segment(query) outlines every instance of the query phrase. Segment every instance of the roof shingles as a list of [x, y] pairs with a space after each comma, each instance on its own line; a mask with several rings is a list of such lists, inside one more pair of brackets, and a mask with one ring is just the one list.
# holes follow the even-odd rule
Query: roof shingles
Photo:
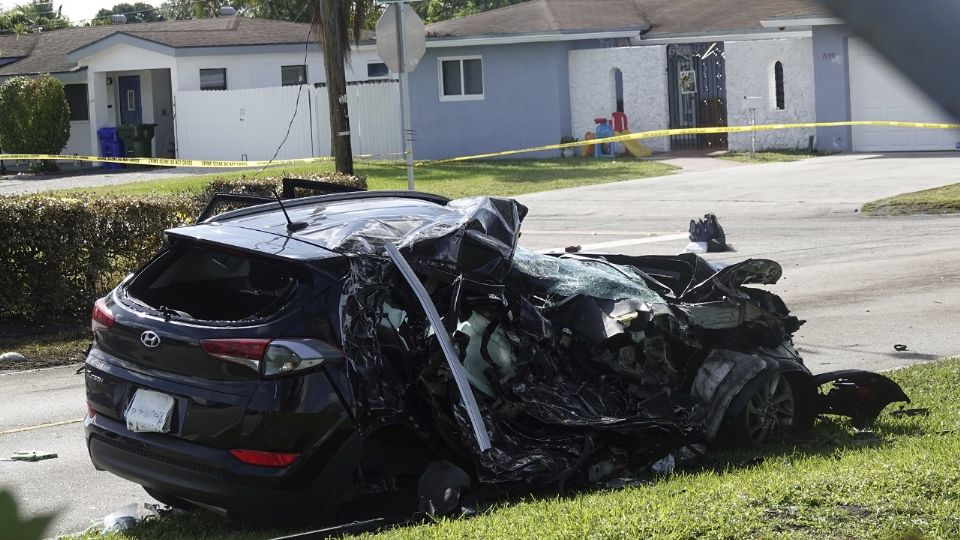
[[650, 23], [637, 7], [635, 0], [532, 0], [523, 3], [460, 18], [442, 21], [428, 25], [427, 30], [428, 37], [448, 38], [499, 35], [516, 35], [542, 33], [561, 33], [591, 30], [596, 31], [623, 29], [635, 29], [639, 32], [649, 27]]
[[0, 76], [9, 75], [65, 72], [75, 70], [78, 65], [68, 59], [68, 53], [118, 33], [126, 34], [175, 48], [188, 47], [239, 46], [274, 44], [300, 44], [316, 40], [314, 35], [310, 35], [310, 24], [241, 17], [240, 16], [184, 21], [170, 21], [109, 26], [77, 27], [21, 36], [0, 35], [0, 57], [24, 57], [20, 60], [0, 67]]
[[[756, 29], [761, 27], [760, 21], [773, 17], [817, 14], [821, 10], [811, 0], [641, 0], [531, 0], [512, 6], [428, 25], [427, 32], [429, 38], [454, 38], [552, 33], [578, 33], [612, 31], [631, 31], [648, 36], [675, 33], [696, 33]], [[308, 24], [236, 16], [196, 20], [70, 28], [25, 36], [0, 35], [0, 59], [21, 58], [0, 66], [0, 76], [23, 74], [67, 72], [78, 68], [68, 57], [69, 53], [117, 33], [122, 33], [175, 48], [288, 44], [300, 44], [317, 41]]]
[[428, 36], [438, 38], [533, 34], [540, 33], [568, 33], [634, 29], [640, 34], [692, 33], [757, 29], [761, 27], [760, 22], [771, 17], [816, 14], [822, 10], [811, 0], [671, 0], [530, 0], [523, 3], [460, 18], [435, 23], [427, 26]]

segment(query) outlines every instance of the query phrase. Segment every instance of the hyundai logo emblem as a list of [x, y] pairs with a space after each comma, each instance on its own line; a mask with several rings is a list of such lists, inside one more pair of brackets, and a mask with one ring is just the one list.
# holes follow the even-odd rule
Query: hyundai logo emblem
[[145, 347], [150, 348], [156, 348], [160, 343], [160, 338], [155, 332], [151, 331], [145, 331], [140, 335], [140, 340]]

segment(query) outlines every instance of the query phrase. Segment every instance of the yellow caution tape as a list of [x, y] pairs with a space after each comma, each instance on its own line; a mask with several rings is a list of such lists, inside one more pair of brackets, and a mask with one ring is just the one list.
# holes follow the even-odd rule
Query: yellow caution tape
[[158, 166], [171, 166], [205, 168], [221, 168], [260, 167], [268, 165], [282, 165], [303, 164], [330, 161], [332, 157], [318, 157], [264, 161], [201, 160], [145, 157], [111, 157], [44, 154], [0, 154], [0, 159], [7, 160], [44, 160], [98, 162]]
[[[860, 126], [877, 126], [934, 129], [960, 129], [960, 124], [908, 122], [892, 121], [838, 121], [783, 124], [770, 124], [747, 126], [727, 126], [654, 130], [575, 142], [540, 146], [437, 160], [419, 162], [416, 166], [490, 158], [541, 151], [620, 142], [677, 135], [700, 134], [738, 133], [805, 128]], [[45, 154], [0, 154], [0, 160], [44, 160], [112, 163], [157, 166], [191, 167], [202, 168], [228, 168], [261, 167], [269, 165], [284, 165], [305, 164], [331, 161], [333, 157], [317, 157], [262, 161], [203, 160], [144, 157], [112, 157]]]
[[747, 126], [728, 126], [689, 128], [679, 128], [648, 131], [574, 142], [533, 147], [490, 153], [465, 156], [417, 163], [419, 165], [436, 164], [481, 159], [541, 151], [620, 142], [677, 135], [702, 134], [736, 133], [805, 128], [859, 126], [872, 126], [903, 127], [933, 129], [960, 129], [960, 124], [931, 123], [889, 121], [839, 121], [837, 122], [820, 122], [781, 124], [770, 124]]

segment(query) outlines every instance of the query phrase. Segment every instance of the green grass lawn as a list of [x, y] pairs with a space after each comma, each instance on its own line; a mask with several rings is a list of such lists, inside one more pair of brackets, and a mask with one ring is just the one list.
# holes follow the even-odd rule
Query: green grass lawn
[[[438, 164], [426, 163], [416, 168], [416, 190], [454, 198], [477, 195], [511, 196], [526, 193], [664, 175], [672, 173], [677, 168], [662, 163], [626, 158], [614, 160], [598, 160], [578, 158], [558, 159], [541, 160], [523, 159], [491, 160]], [[91, 189], [83, 188], [74, 191], [133, 194], [157, 193], [169, 193], [200, 190], [207, 183], [216, 178], [234, 179], [253, 174], [255, 170], [243, 171], [103, 187]], [[397, 161], [356, 161], [355, 173], [366, 176], [370, 190], [403, 190], [407, 188], [406, 166]], [[263, 172], [260, 176], [295, 176], [299, 174], [334, 170], [332, 161], [308, 165], [272, 167]]]
[[903, 194], [867, 203], [862, 208], [864, 213], [876, 215], [942, 214], [960, 212], [960, 183], [931, 189]]
[[[591, 492], [567, 497], [534, 498], [495, 506], [473, 519], [458, 520], [444, 519], [428, 524], [388, 530], [366, 538], [381, 540], [543, 538], [572, 539], [588, 538], [609, 539], [657, 538], [686, 539], [794, 538], [798, 539], [857, 538], [904, 539], [960, 538], [960, 399], [955, 390], [960, 384], [960, 358], [906, 368], [891, 374], [913, 399], [912, 407], [930, 408], [929, 416], [897, 417], [883, 414], [872, 432], [856, 433], [845, 421], [832, 419], [819, 421], [812, 436], [800, 444], [779, 443], [765, 447], [761, 452], [720, 454], [698, 469], [647, 480], [635, 487]], [[263, 529], [226, 522], [202, 513], [161, 518], [127, 532], [101, 536], [89, 532], [84, 538], [163, 540], [195, 538], [253, 540], [291, 531]]]
[[745, 163], [756, 163], [785, 162], [796, 161], [821, 155], [815, 152], [787, 150], [780, 150], [776, 151], [768, 151], [756, 152], [752, 159], [749, 152], [729, 152], [715, 156], [720, 159]]

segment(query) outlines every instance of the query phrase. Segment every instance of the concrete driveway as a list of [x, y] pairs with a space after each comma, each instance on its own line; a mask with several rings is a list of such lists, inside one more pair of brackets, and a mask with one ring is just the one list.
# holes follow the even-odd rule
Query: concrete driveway
[[[784, 280], [770, 288], [781, 295], [798, 316], [809, 321], [800, 331], [796, 342], [814, 371], [852, 367], [882, 369], [960, 353], [960, 317], [954, 307], [960, 304], [960, 216], [888, 218], [865, 218], [856, 211], [862, 203], [881, 197], [960, 181], [960, 154], [886, 155], [840, 155], [787, 163], [717, 167], [700, 172], [529, 195], [518, 198], [530, 208], [521, 243], [532, 250], [580, 244], [590, 251], [665, 254], [679, 253], [686, 244], [687, 220], [712, 211], [718, 215], [737, 251], [709, 256], [727, 261], [759, 256], [777, 259], [784, 265]], [[59, 459], [37, 463], [0, 462], [0, 489], [13, 489], [28, 513], [60, 510], [54, 533], [74, 532], [127, 503], [150, 500], [139, 487], [111, 475], [94, 471], [85, 453], [81, 423], [65, 423], [83, 416], [83, 377], [73, 374], [75, 367], [0, 376], [0, 391], [6, 405], [0, 410], [0, 457], [18, 450], [48, 450], [60, 453]], [[896, 353], [893, 344], [905, 343], [910, 350]]]

